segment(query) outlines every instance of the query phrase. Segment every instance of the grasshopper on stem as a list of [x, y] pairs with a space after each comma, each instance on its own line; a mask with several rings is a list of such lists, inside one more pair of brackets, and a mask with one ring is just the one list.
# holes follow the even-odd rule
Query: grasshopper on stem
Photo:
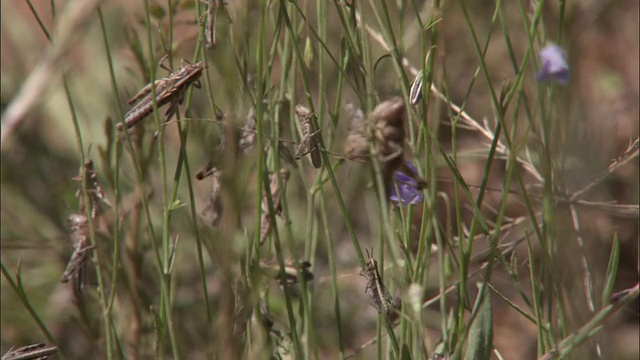
[[367, 284], [365, 289], [378, 313], [383, 314], [388, 319], [390, 319], [392, 315], [399, 307], [398, 303], [395, 301], [386, 288], [379, 273], [377, 261], [373, 258], [372, 251], [371, 253], [367, 250], [368, 259], [365, 267], [359, 274], [367, 278]]
[[300, 123], [303, 136], [295, 155], [296, 161], [306, 154], [310, 154], [312, 162], [315, 168], [320, 168], [322, 165], [322, 157], [316, 136], [319, 131], [315, 130], [311, 113], [309, 109], [301, 105], [296, 105], [295, 111], [298, 116]]
[[[169, 75], [161, 79], [148, 84], [129, 100], [129, 104], [137, 104], [125, 115], [123, 123], [116, 124], [118, 131], [123, 131], [123, 128], [130, 129], [136, 125], [153, 111], [153, 106], [154, 100], [158, 108], [168, 103], [170, 104], [165, 114], [167, 122], [178, 110], [178, 106], [183, 102], [185, 93], [189, 86], [192, 85], [197, 88], [201, 87], [199, 79], [205, 67], [205, 61], [193, 64], [189, 64], [181, 67], [180, 71], [174, 74], [171, 70], [163, 64], [167, 57], [166, 54], [160, 61], [159, 66], [169, 72]], [[155, 86], [155, 99], [153, 98], [152, 87]]]
[[226, 3], [222, 0], [200, 0], [200, 2], [207, 5], [207, 9], [204, 15], [205, 19], [204, 40], [206, 49], [212, 49], [217, 43], [216, 23], [218, 12]]

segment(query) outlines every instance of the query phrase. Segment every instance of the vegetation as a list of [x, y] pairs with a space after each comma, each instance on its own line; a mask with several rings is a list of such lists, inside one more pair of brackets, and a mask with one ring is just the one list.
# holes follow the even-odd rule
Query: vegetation
[[2, 354], [36, 342], [57, 347], [60, 359], [373, 359], [630, 359], [638, 357], [638, 74], [638, 31], [638, 2], [629, 1], [315, 1], [27, 1], [2, 2]]

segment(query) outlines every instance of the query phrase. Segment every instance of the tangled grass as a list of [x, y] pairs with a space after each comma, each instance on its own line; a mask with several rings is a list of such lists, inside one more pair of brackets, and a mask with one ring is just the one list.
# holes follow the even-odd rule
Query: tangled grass
[[[37, 3], [27, 0], [2, 2], [2, 352], [9, 359], [56, 355], [61, 358], [151, 359], [334, 358], [473, 359], [638, 358], [638, 344], [624, 335], [638, 332], [638, 58], [626, 55], [638, 47], [637, 2], [461, 1], [188, 1], [100, 2], [95, 0]], [[551, 43], [557, 45], [551, 56], [565, 61], [555, 68], [540, 52]], [[168, 71], [158, 65], [165, 56]]]

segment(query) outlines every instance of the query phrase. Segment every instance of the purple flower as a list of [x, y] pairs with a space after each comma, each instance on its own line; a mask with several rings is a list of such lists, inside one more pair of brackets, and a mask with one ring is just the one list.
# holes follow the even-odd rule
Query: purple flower
[[[414, 165], [407, 161], [405, 162], [407, 166], [412, 172], [414, 176], [411, 176], [397, 170], [394, 175], [394, 182], [392, 185], [392, 191], [389, 199], [399, 204], [416, 204], [422, 202], [424, 198], [423, 192], [418, 188], [418, 184], [414, 177], [418, 175], [417, 170]], [[397, 195], [397, 190], [399, 190], [400, 196]]]
[[560, 47], [556, 45], [551, 45], [544, 48], [540, 51], [541, 67], [536, 77], [538, 81], [546, 81], [550, 79], [554, 79], [561, 84], [565, 84], [570, 78], [570, 72], [566, 57], [565, 51]]

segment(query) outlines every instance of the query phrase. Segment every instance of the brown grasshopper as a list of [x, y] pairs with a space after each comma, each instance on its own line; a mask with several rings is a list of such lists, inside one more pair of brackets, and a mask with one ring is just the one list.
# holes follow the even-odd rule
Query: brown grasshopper
[[205, 46], [207, 49], [211, 49], [217, 44], [216, 21], [218, 13], [218, 10], [222, 8], [226, 3], [222, 0], [200, 0], [200, 2], [206, 4], [208, 8], [207, 9], [205, 15], [205, 23], [204, 36]]
[[[112, 205], [105, 195], [98, 181], [98, 177], [94, 167], [94, 163], [91, 159], [87, 158], [84, 166], [82, 170], [85, 174], [84, 178], [82, 173], [78, 176], [73, 178], [73, 180], [81, 182], [85, 178], [87, 182], [86, 187], [90, 200], [91, 210], [91, 215], [94, 220], [99, 216], [99, 201], [112, 208]], [[80, 188], [75, 195], [80, 199], [80, 210], [83, 214], [85, 210], [85, 204], [83, 200], [82, 193], [84, 187], [80, 185]]]
[[367, 278], [367, 283], [365, 291], [371, 299], [379, 314], [383, 314], [388, 319], [390, 319], [392, 314], [395, 312], [398, 307], [397, 303], [392, 297], [386, 288], [382, 280], [378, 270], [378, 266], [377, 262], [369, 251], [366, 250], [368, 258], [365, 268], [359, 274]]
[[295, 157], [296, 161], [306, 154], [310, 154], [312, 162], [315, 168], [320, 168], [322, 165], [322, 158], [316, 135], [319, 131], [315, 130], [313, 122], [313, 115], [307, 107], [300, 105], [296, 105], [295, 111], [298, 116], [300, 122], [303, 138], [300, 143], [296, 152]]
[[66, 269], [60, 280], [61, 283], [66, 283], [70, 281], [72, 277], [77, 275], [79, 278], [79, 284], [82, 288], [82, 268], [84, 264], [91, 256], [94, 246], [90, 244], [88, 224], [88, 218], [83, 214], [73, 214], [69, 216], [68, 222], [71, 229], [72, 238], [74, 243], [74, 251], [69, 261]]
[[[186, 89], [191, 85], [197, 88], [201, 87], [199, 79], [205, 67], [205, 61], [183, 66], [180, 71], [174, 74], [171, 70], [163, 64], [167, 57], [165, 55], [161, 60], [159, 66], [169, 72], [169, 75], [161, 79], [148, 84], [137, 93], [134, 97], [129, 100], [129, 104], [136, 104], [124, 117], [124, 126], [128, 129], [132, 128], [147, 116], [152, 113], [154, 101], [158, 108], [168, 103], [171, 103], [165, 114], [167, 122], [178, 110], [178, 106], [183, 102]], [[123, 131], [123, 123], [119, 123], [116, 128], [120, 131]], [[156, 93], [155, 99], [153, 98], [152, 87], [155, 87]]]

